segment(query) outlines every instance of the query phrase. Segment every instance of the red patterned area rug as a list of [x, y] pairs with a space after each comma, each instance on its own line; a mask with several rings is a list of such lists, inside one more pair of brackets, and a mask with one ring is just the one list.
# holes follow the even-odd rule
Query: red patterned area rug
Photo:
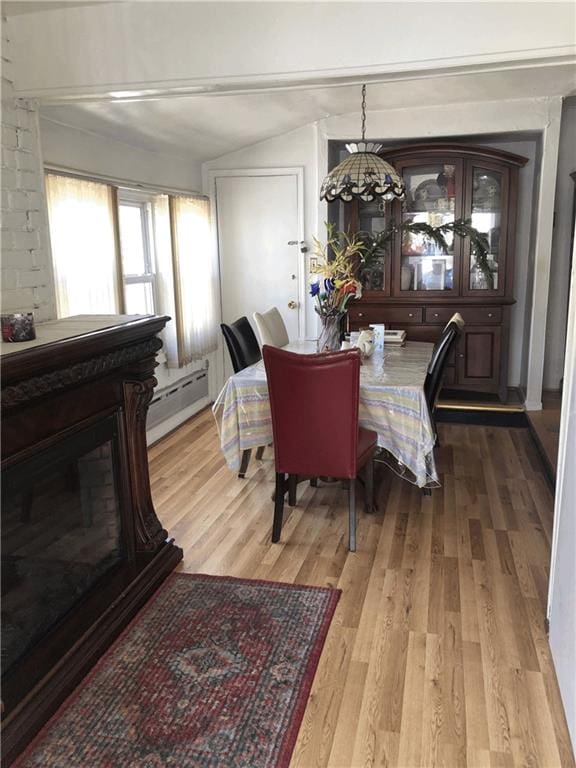
[[328, 628], [340, 595], [339, 590], [199, 575], [172, 574], [15, 763], [18, 768], [200, 768], [278, 768], [289, 763]]

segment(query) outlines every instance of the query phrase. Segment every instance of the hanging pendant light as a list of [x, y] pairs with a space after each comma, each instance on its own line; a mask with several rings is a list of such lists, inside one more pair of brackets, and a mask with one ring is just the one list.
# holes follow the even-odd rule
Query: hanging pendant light
[[381, 144], [365, 141], [366, 106], [366, 85], [362, 85], [362, 141], [355, 143], [347, 144], [346, 148], [350, 155], [331, 171], [323, 181], [319, 199], [331, 202], [338, 199], [346, 203], [356, 199], [368, 202], [378, 198], [387, 201], [397, 198], [403, 200], [405, 189], [404, 181], [394, 168], [377, 154], [382, 148]]

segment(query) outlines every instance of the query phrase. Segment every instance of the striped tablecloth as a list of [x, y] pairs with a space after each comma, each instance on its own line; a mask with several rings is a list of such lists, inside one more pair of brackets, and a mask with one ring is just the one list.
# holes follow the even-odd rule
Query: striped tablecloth
[[[409, 342], [403, 347], [386, 346], [383, 352], [378, 350], [361, 366], [359, 417], [360, 425], [378, 432], [378, 446], [387, 450], [398, 461], [401, 472], [405, 467], [409, 472], [405, 475], [420, 487], [437, 483], [437, 474], [433, 457], [434, 435], [424, 394], [423, 386], [433, 347], [430, 343]], [[219, 425], [221, 445], [228, 467], [237, 471], [240, 466], [242, 450], [272, 443], [272, 426], [264, 362], [261, 361], [230, 377], [217, 399], [213, 410]], [[316, 351], [315, 341], [291, 342], [285, 349], [300, 353], [312, 353]]]

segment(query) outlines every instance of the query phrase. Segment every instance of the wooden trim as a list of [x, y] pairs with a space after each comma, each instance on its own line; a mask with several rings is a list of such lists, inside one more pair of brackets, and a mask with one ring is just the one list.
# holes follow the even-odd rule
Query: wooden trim
[[158, 194], [168, 194], [183, 195], [193, 197], [207, 197], [203, 193], [158, 185], [152, 186], [132, 180], [124, 179], [68, 167], [49, 164], [44, 164], [44, 172], [47, 173], [101, 183], [105, 183], [123, 189], [142, 192], [147, 192], [151, 195]]
[[150, 316], [91, 332], [15, 352], [3, 357], [1, 369], [2, 386], [6, 387], [26, 377], [31, 377], [37, 374], [45, 374], [51, 371], [104, 354], [109, 351], [117, 349], [119, 345], [129, 345], [157, 334], [162, 330], [170, 318], [166, 316]]
[[498, 161], [520, 167], [529, 162], [527, 158], [511, 153], [484, 146], [459, 143], [439, 143], [406, 145], [381, 151], [379, 155], [385, 159], [392, 159], [397, 156], [403, 158], [418, 158], [426, 156], [434, 157], [467, 156], [484, 158], [486, 160]]

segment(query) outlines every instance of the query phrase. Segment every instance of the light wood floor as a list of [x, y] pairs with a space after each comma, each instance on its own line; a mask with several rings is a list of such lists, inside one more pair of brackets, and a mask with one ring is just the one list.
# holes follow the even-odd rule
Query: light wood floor
[[269, 448], [262, 463], [252, 460], [246, 480], [239, 480], [223, 463], [211, 411], [205, 411], [150, 449], [152, 488], [158, 515], [184, 551], [182, 570], [337, 587], [343, 591], [323, 652], [291, 764], [292, 768], [319, 766], [452, 766], [556, 768], [574, 763], [544, 626], [552, 516], [552, 497], [543, 476], [541, 463], [527, 430], [441, 424], [438, 463], [444, 485], [429, 497], [386, 471], [379, 474], [378, 512], [370, 517], [360, 511], [357, 553], [347, 552], [347, 494], [337, 486], [299, 487], [298, 507], [286, 511], [281, 544], [271, 545], [273, 459]]

